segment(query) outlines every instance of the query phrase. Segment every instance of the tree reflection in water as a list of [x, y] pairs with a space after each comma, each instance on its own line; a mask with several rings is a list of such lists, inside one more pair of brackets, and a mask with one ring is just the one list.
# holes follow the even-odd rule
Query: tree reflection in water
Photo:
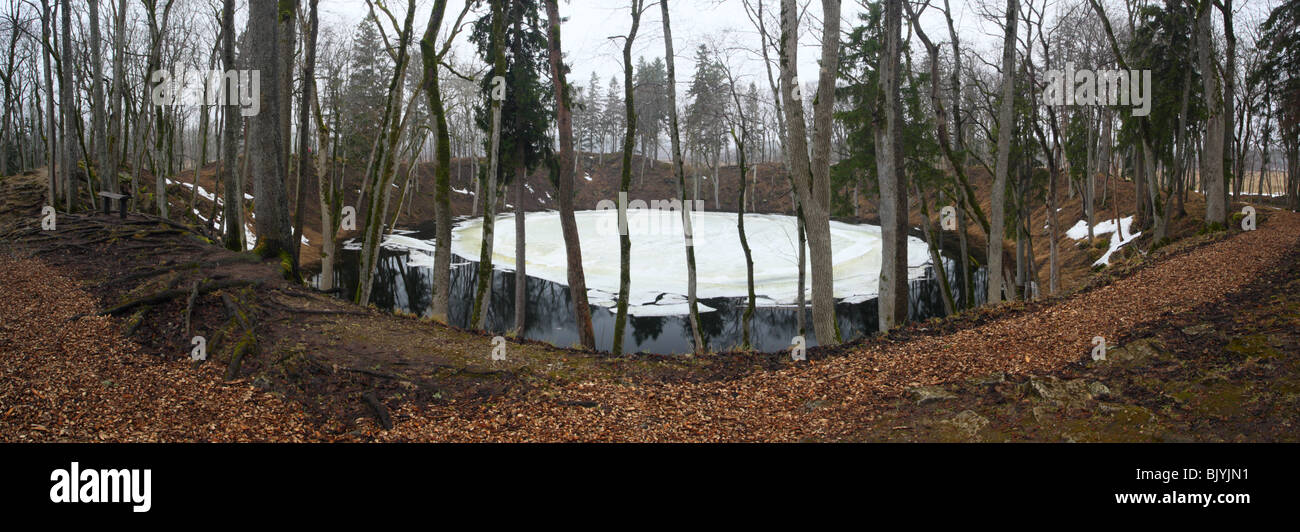
[[[430, 268], [410, 264], [408, 251], [382, 249], [371, 300], [377, 308], [428, 317], [431, 309], [433, 280]], [[569, 292], [567, 286], [531, 277], [527, 286], [528, 322], [524, 330], [524, 337], [563, 347], [574, 347], [580, 344], [573, 324]], [[689, 353], [691, 333], [686, 316], [629, 316], [631, 334], [625, 337], [624, 351], [669, 354]], [[701, 299], [717, 311], [700, 313], [702, 331], [714, 349], [727, 350], [741, 343], [741, 319], [744, 309], [744, 299]], [[797, 309], [784, 307], [758, 307], [753, 318], [752, 341], [756, 350], [775, 351], [786, 349], [797, 334]], [[452, 325], [467, 328], [477, 274], [476, 264], [454, 256], [450, 288], [449, 319]], [[909, 288], [909, 319], [922, 320], [944, 315], [939, 283], [934, 278], [934, 270], [927, 265], [925, 278], [911, 281]], [[488, 308], [487, 325], [489, 331], [501, 333], [512, 327], [514, 276], [512, 272], [494, 271], [492, 297]], [[876, 332], [877, 308], [875, 298], [859, 303], [838, 303], [837, 314], [841, 332], [847, 340]], [[359, 251], [345, 249], [340, 252], [336, 275], [345, 297], [353, 293], [357, 287]], [[614, 316], [609, 309], [592, 305], [592, 316], [598, 349], [608, 351], [612, 345]], [[983, 303], [985, 272], [982, 268], [975, 273], [976, 304]], [[958, 287], [958, 275], [951, 260], [946, 259], [950, 285]], [[810, 331], [806, 334], [807, 346], [816, 345], [816, 334]], [[962, 294], [956, 293], [957, 305], [965, 307]], [[805, 321], [811, 324], [811, 311], [809, 307]]]

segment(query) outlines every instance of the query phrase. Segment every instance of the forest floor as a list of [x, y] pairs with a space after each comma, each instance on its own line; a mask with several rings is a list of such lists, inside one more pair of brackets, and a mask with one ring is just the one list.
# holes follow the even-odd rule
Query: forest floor
[[[54, 231], [40, 228], [41, 180], [10, 177], [0, 182], [0, 441], [1186, 441], [1296, 441], [1300, 435], [1300, 214], [1261, 207], [1259, 229], [1191, 236], [1146, 255], [1128, 254], [1071, 294], [1029, 303], [1011, 303], [920, 323], [839, 347], [810, 348], [807, 362], [792, 362], [788, 354], [725, 353], [697, 356], [607, 355], [510, 340], [503, 361], [494, 361], [492, 336], [354, 306], [283, 279], [281, 264], [223, 250], [182, 225], [147, 216], [58, 215]], [[1098, 335], [1110, 346], [1106, 361], [1092, 361], [1092, 341]], [[208, 361], [191, 362], [194, 336], [204, 337]]]

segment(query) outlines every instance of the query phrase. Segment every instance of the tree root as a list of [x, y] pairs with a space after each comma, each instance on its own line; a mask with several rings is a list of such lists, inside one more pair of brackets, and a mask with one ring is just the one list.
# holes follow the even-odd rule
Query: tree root
[[186, 309], [184, 316], [185, 330], [185, 336], [189, 337], [191, 330], [191, 319], [194, 307], [202, 281], [195, 281], [189, 296]]
[[362, 395], [363, 400], [367, 403], [374, 412], [376, 418], [385, 430], [391, 430], [393, 426], [390, 415], [386, 407], [378, 399], [373, 393], [367, 392]]
[[[171, 289], [124, 303], [97, 313], [99, 315], [116, 315], [139, 306], [161, 303], [176, 298], [188, 295], [190, 291], [184, 290]], [[199, 289], [199, 294], [204, 294], [227, 288], [260, 285], [262, 281], [234, 280], [203, 283]]]
[[251, 319], [248, 314], [229, 293], [222, 293], [222, 300], [231, 315], [231, 320], [243, 328], [243, 333], [233, 349], [225, 376], [225, 380], [233, 380], [238, 377], [244, 356], [257, 348], [257, 339]]
[[145, 316], [152, 307], [146, 305], [136, 312], [130, 319], [127, 327], [123, 334], [124, 337], [129, 337], [133, 335], [139, 327], [143, 324]]

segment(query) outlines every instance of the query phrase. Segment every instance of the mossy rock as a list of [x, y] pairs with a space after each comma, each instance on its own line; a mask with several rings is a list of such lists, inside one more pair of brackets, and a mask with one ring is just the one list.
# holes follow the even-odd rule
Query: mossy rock
[[935, 424], [936, 434], [937, 439], [941, 441], [962, 442], [979, 442], [987, 440], [985, 434], [990, 423], [988, 419], [969, 409], [961, 412], [948, 419], [943, 420]]
[[1043, 402], [1064, 407], [1081, 407], [1094, 398], [1088, 383], [1082, 379], [1061, 380], [1051, 376], [1043, 378], [1039, 377], [1031, 377], [1025, 384], [1027, 395]]
[[1144, 338], [1129, 343], [1125, 345], [1111, 348], [1107, 350], [1106, 360], [1099, 362], [1104, 363], [1110, 362], [1124, 364], [1142, 364], [1166, 358], [1163, 345], [1157, 338]]
[[921, 405], [930, 403], [955, 399], [956, 395], [941, 387], [937, 386], [919, 386], [907, 389], [907, 394], [916, 404]]
[[1268, 336], [1261, 334], [1242, 336], [1232, 338], [1224, 349], [1225, 353], [1242, 357], [1247, 359], [1251, 359], [1265, 357], [1269, 358], [1276, 357], [1280, 357], [1282, 353], [1273, 347]]

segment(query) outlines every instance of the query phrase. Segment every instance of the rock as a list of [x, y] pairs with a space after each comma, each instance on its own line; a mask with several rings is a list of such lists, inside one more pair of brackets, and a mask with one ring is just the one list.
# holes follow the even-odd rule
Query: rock
[[1161, 347], [1158, 339], [1152, 338], [1144, 338], [1116, 348], [1108, 349], [1107, 356], [1107, 361], [1121, 363], [1138, 363], [1162, 357]]
[[990, 423], [988, 419], [971, 410], [964, 410], [956, 415], [952, 418], [943, 422], [954, 427], [961, 436], [968, 440], [980, 441], [979, 432]]
[[1030, 394], [1046, 402], [1061, 406], [1078, 406], [1094, 398], [1089, 386], [1083, 379], [1075, 379], [1062, 381], [1054, 377], [1041, 378], [1033, 377], [1026, 383]]
[[1110, 389], [1105, 385], [1095, 381], [1088, 384], [1087, 389], [1089, 394], [1094, 398], [1110, 397], [1111, 393]]
[[1182, 329], [1183, 333], [1189, 336], [1199, 336], [1211, 333], [1216, 330], [1214, 325], [1209, 323], [1203, 323], [1198, 325]]
[[911, 388], [906, 391], [910, 398], [916, 402], [916, 404], [921, 405], [933, 402], [955, 399], [956, 395], [939, 386], [920, 386]]

